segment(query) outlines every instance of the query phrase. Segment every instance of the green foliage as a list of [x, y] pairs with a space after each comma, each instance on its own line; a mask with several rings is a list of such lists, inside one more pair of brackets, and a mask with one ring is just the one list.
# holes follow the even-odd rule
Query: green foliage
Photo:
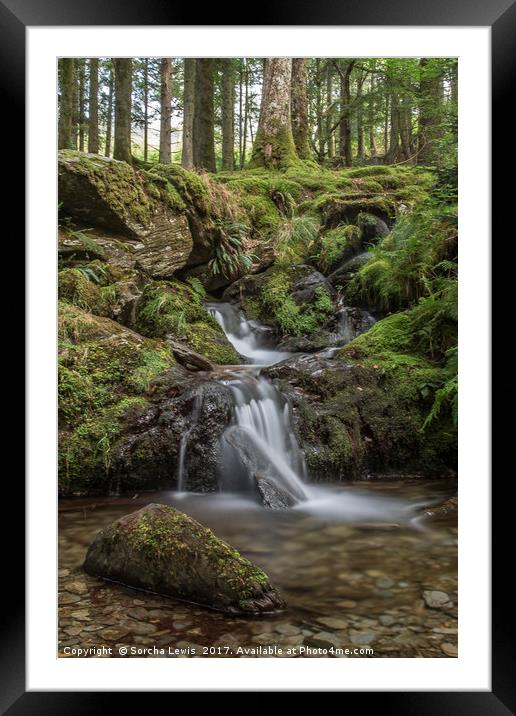
[[296, 216], [284, 222], [279, 225], [275, 241], [276, 253], [276, 260], [278, 264], [283, 264], [302, 263], [306, 261], [314, 248], [319, 233], [320, 225], [316, 218], [308, 215]]
[[347, 257], [351, 257], [360, 247], [360, 232], [357, 226], [350, 224], [345, 224], [336, 227], [325, 232], [320, 239], [317, 261], [319, 269], [324, 273], [328, 273], [332, 270]]
[[222, 275], [227, 278], [238, 275], [239, 271], [245, 273], [251, 268], [254, 256], [245, 250], [244, 243], [249, 231], [249, 227], [239, 222], [228, 220], [217, 220], [216, 225], [218, 230], [219, 240], [215, 248], [215, 256], [209, 261], [209, 267], [213, 275]]
[[423, 297], [430, 297], [443, 291], [447, 281], [455, 282], [457, 273], [456, 257], [457, 249], [457, 218], [456, 207], [438, 204], [430, 200], [414, 212], [400, 217], [390, 234], [372, 249], [372, 258], [358, 272], [346, 290], [347, 297], [351, 300], [360, 298], [385, 310], [398, 310], [413, 304]]

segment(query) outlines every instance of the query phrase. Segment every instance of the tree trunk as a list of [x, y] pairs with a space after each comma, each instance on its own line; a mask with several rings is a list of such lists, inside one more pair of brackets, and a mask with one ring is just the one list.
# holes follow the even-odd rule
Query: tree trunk
[[290, 92], [292, 61], [288, 58], [267, 58], [265, 64], [264, 79], [259, 121], [257, 133], [254, 144], [251, 165], [272, 168], [279, 168], [287, 166], [291, 160], [296, 159], [297, 155], [292, 132], [290, 110]]
[[411, 147], [411, 120], [412, 112], [409, 97], [402, 97], [400, 108], [400, 126], [399, 124], [401, 147], [401, 158], [404, 160], [409, 160], [412, 154]]
[[114, 61], [115, 83], [115, 121], [114, 144], [114, 158], [132, 164], [131, 143], [131, 101], [132, 79], [132, 60], [127, 58], [116, 58]]
[[418, 146], [418, 164], [430, 164], [436, 159], [436, 143], [441, 135], [441, 128], [442, 76], [436, 61], [421, 57], [420, 64], [420, 100]]
[[98, 112], [98, 84], [99, 62], [98, 58], [91, 58], [89, 62], [89, 109], [88, 132], [88, 153], [99, 154], [99, 135]]
[[69, 149], [73, 148], [72, 141], [72, 128], [74, 109], [75, 62], [74, 58], [63, 58], [59, 60], [60, 64], [60, 100], [59, 111], [58, 134], [58, 149]]
[[372, 157], [374, 157], [377, 153], [375, 130], [375, 99], [374, 95], [375, 87], [375, 82], [374, 75], [371, 75], [370, 82], [370, 91], [368, 107], [369, 138], [369, 150]]
[[104, 153], [107, 158], [111, 156], [112, 121], [113, 117], [113, 107], [114, 85], [114, 74], [112, 66], [110, 69], [109, 81], [108, 100], [107, 118], [106, 127], [106, 136], [105, 151]]
[[160, 77], [161, 81], [160, 92], [160, 128], [159, 163], [167, 164], [171, 162], [171, 117], [172, 111], [171, 104], [172, 100], [171, 87], [171, 80], [172, 62], [171, 58], [162, 58], [160, 68]]
[[350, 106], [351, 104], [350, 78], [351, 72], [355, 61], [344, 61], [344, 66], [339, 72], [341, 81], [340, 88], [340, 109], [341, 115], [339, 125], [340, 132], [339, 141], [339, 153], [346, 167], [352, 167], [352, 152]]
[[182, 150], [182, 166], [189, 170], [193, 169], [193, 124], [194, 118], [195, 94], [196, 60], [192, 58], [184, 58], [184, 93], [183, 106], [184, 104], [183, 117]]
[[79, 114], [78, 116], [79, 130], [79, 151], [85, 152], [85, 84], [85, 59], [78, 60], [79, 64], [79, 90], [78, 88], [79, 96], [78, 110]]
[[357, 129], [357, 158], [364, 161], [365, 155], [364, 132], [363, 121], [362, 92], [362, 87], [364, 80], [363, 74], [361, 70], [357, 80], [357, 113], [356, 117]]
[[249, 102], [249, 78], [248, 61], [245, 57], [244, 62], [245, 71], [244, 72], [245, 89], [244, 96], [244, 105], [243, 128], [242, 152], [240, 168], [243, 169], [245, 162], [247, 150], [247, 130], [248, 124]]
[[144, 119], [143, 124], [144, 144], [143, 148], [144, 160], [146, 163], [148, 160], [148, 139], [149, 117], [149, 83], [148, 62], [148, 58], [145, 58], [143, 68], [143, 101]]
[[322, 83], [321, 62], [320, 58], [316, 58], [316, 116], [317, 138], [317, 153], [319, 162], [322, 162], [324, 158], [324, 144], [322, 108]]
[[222, 169], [228, 171], [234, 171], [234, 113], [235, 93], [234, 70], [234, 59], [222, 59]]
[[334, 137], [332, 132], [333, 122], [333, 113], [332, 109], [333, 101], [333, 66], [331, 61], [327, 59], [326, 76], [326, 93], [327, 113], [325, 126], [326, 132], [327, 154], [329, 159], [333, 158], [335, 154], [335, 146]]
[[202, 169], [212, 172], [216, 171], [214, 143], [214, 60], [210, 58], [204, 58], [196, 60], [195, 106], [193, 128], [193, 164], [198, 169]]
[[400, 137], [400, 120], [399, 97], [396, 91], [392, 91], [390, 95], [390, 128], [389, 147], [385, 159], [386, 163], [394, 163], [399, 159]]
[[303, 58], [292, 59], [291, 100], [292, 130], [294, 141], [298, 156], [302, 159], [310, 159], [308, 112], [307, 83], [307, 60]]

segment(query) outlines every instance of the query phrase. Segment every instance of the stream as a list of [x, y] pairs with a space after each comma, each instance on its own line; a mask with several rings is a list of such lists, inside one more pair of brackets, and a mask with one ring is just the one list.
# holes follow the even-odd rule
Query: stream
[[[59, 655], [68, 656], [70, 649], [109, 646], [116, 650], [121, 645], [130, 646], [129, 656], [274, 657], [291, 656], [286, 650], [296, 648], [298, 657], [430, 657], [455, 656], [457, 640], [457, 528], [454, 514], [430, 524], [421, 519], [421, 508], [444, 501], [456, 492], [455, 480], [428, 481], [405, 475], [403, 480], [311, 485], [303, 454], [293, 432], [289, 403], [260, 369], [290, 356], [276, 349], [269, 329], [248, 319], [232, 304], [214, 303], [207, 306], [246, 363], [228, 367], [218, 379], [231, 389], [234, 404], [232, 424], [224, 431], [219, 493], [197, 494], [186, 491], [185, 455], [190, 431], [186, 432], [180, 447], [178, 490], [123, 498], [72, 498], [59, 501]], [[283, 613], [264, 617], [230, 617], [207, 609], [99, 581], [86, 575], [81, 568], [88, 546], [97, 531], [123, 515], [152, 502], [169, 503], [197, 519], [262, 567], [284, 595], [289, 608]], [[437, 606], [431, 602], [434, 592], [446, 593], [448, 600]]]

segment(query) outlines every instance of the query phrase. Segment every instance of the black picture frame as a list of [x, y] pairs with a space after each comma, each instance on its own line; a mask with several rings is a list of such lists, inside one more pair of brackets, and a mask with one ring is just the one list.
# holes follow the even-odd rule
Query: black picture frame
[[[259, 3], [259, 23], [252, 19], [238, 24], [278, 25], [455, 26], [490, 26], [492, 33], [492, 64], [493, 136], [499, 142], [493, 146], [493, 233], [512, 209], [514, 180], [503, 178], [505, 167], [514, 167], [514, 149], [506, 139], [511, 120], [507, 114], [515, 79], [516, 3], [512, 0], [488, 0], [482, 3], [465, 0], [393, 0], [387, 3], [374, 0], [336, 4], [334, 0], [319, 0], [315, 5], [304, 0], [285, 0], [280, 3]], [[27, 26], [120, 25], [198, 25], [199, 10], [157, 0], [88, 0], [0, 0], [0, 71], [3, 105], [4, 138], [17, 134], [15, 156], [4, 150], [9, 178], [3, 190], [3, 205], [16, 220], [10, 243], [22, 247], [24, 204], [22, 187], [24, 180], [24, 155], [21, 127], [25, 110], [25, 31]], [[346, 693], [342, 708], [380, 708], [385, 712], [427, 715], [487, 714], [494, 716], [516, 712], [516, 647], [513, 639], [514, 614], [511, 560], [511, 525], [510, 472], [501, 472], [493, 483], [493, 531], [492, 692], [468, 692]], [[0, 646], [0, 710], [13, 716], [31, 714], [82, 714], [98, 712], [109, 704], [120, 708], [119, 694], [92, 692], [25, 692], [24, 542], [21, 523], [24, 518], [24, 486], [22, 478], [9, 468], [9, 489], [4, 491], [4, 513], [17, 514], [13, 528], [4, 527], [3, 597], [7, 600], [1, 616], [2, 630]], [[203, 25], [237, 24], [220, 20], [242, 18], [241, 7], [227, 3], [204, 5], [202, 11]], [[494, 454], [511, 441], [509, 435], [510, 420], [493, 422]], [[511, 282], [500, 265], [500, 278], [493, 291], [494, 300], [497, 288]], [[20, 324], [20, 297], [16, 296], [17, 308], [11, 328]], [[510, 242], [511, 227], [507, 225], [504, 258]], [[501, 384], [505, 370], [492, 371]], [[139, 695], [131, 693], [132, 707], [139, 701]], [[504, 318], [493, 312], [494, 326]], [[509, 262], [503, 261], [506, 273], [510, 270]], [[16, 539], [8, 539], [14, 528]]]

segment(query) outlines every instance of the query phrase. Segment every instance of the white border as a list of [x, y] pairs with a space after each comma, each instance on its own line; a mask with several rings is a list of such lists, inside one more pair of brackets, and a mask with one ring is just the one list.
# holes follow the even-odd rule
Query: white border
[[[490, 157], [489, 152], [490, 28], [439, 28], [277, 27], [244, 27], [156, 27], [28, 28], [28, 219], [29, 437], [27, 494], [28, 538], [27, 690], [253, 690], [266, 689], [419, 690], [490, 690], [490, 572], [489, 387]], [[56, 57], [61, 56], [220, 56], [222, 51], [232, 56], [459, 56], [460, 244], [460, 475], [459, 658], [455, 659], [163, 659], [56, 659], [56, 478], [55, 431], [56, 357], [55, 353], [56, 285]]]

